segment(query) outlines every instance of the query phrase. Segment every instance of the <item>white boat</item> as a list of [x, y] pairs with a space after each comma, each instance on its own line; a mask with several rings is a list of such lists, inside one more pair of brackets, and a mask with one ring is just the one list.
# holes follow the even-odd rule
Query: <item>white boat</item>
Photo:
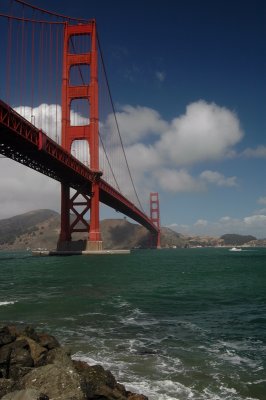
[[230, 249], [228, 250], [231, 251], [238, 252], [243, 250], [241, 248], [233, 247]]

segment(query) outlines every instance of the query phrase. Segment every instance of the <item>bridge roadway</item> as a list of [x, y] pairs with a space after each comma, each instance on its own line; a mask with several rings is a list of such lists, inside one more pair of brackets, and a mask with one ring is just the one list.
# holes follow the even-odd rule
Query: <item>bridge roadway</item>
[[100, 201], [105, 204], [131, 218], [145, 227], [152, 233], [158, 233], [158, 229], [151, 221], [148, 216], [144, 213], [118, 191], [101, 178], [101, 173], [92, 171], [69, 153], [65, 149], [50, 138], [42, 131], [37, 128], [0, 99], [0, 153], [9, 158], [14, 160], [67, 185], [88, 195], [92, 194], [91, 193], [92, 180], [99, 179], [100, 195]]

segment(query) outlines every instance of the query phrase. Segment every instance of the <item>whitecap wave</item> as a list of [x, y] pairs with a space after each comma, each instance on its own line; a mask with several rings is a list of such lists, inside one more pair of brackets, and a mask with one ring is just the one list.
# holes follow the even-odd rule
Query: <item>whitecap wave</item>
[[0, 306], [3, 306], [15, 304], [17, 301], [3, 301], [1, 302], [0, 300]]

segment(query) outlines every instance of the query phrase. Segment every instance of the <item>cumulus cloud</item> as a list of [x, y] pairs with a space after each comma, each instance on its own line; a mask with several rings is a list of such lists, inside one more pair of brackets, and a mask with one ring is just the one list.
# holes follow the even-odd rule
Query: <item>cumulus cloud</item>
[[32, 108], [27, 106], [22, 106], [15, 108], [15, 112], [16, 111], [26, 119], [38, 128], [43, 130], [45, 132], [54, 140], [59, 141], [61, 137], [61, 106], [53, 104], [50, 105], [46, 104], [42, 104], [37, 107]]
[[[127, 145], [141, 141], [148, 137], [157, 136], [161, 134], [168, 129], [168, 123], [162, 119], [160, 115], [157, 111], [147, 107], [124, 105], [119, 110], [116, 115], [120, 131], [123, 137], [123, 143]], [[118, 141], [116, 122], [111, 113], [103, 125], [104, 136], [112, 136], [116, 135], [117, 140], [113, 142], [117, 145]]]
[[172, 169], [161, 168], [155, 172], [155, 176], [161, 188], [166, 191], [173, 192], [185, 192], [200, 191], [204, 189], [202, 183], [193, 178], [185, 169], [178, 170]]
[[230, 177], [226, 177], [222, 174], [216, 171], [205, 170], [207, 171], [203, 171], [200, 175], [200, 178], [212, 184], [214, 184], [218, 186], [225, 186], [230, 187], [237, 186], [237, 178], [236, 176]]
[[247, 148], [247, 149], [243, 151], [241, 155], [250, 158], [266, 158], [266, 146], [261, 145], [256, 148], [252, 149], [253, 148]]
[[[232, 187], [236, 186], [237, 180], [236, 176], [226, 177], [217, 171], [206, 170], [194, 177], [188, 169], [192, 166], [201, 162], [220, 159], [234, 151], [233, 147], [243, 136], [237, 116], [226, 108], [200, 100], [188, 105], [185, 114], [166, 122], [156, 110], [148, 107], [124, 105], [119, 108], [117, 119], [131, 170], [137, 190], [142, 196], [146, 197], [148, 191], [152, 191], [155, 187], [164, 191], [175, 193], [180, 192], [189, 192], [206, 190], [209, 185], [214, 185]], [[123, 157], [118, 134], [114, 135], [117, 129], [114, 117], [110, 115], [100, 122], [100, 133], [108, 154], [109, 160], [107, 160], [102, 147], [100, 151], [101, 167], [104, 172], [104, 177], [115, 185], [111, 175], [109, 161], [112, 165], [113, 171], [124, 194], [131, 196], [132, 190], [129, 176], [126, 171], [126, 164], [121, 169], [121, 161]], [[16, 110], [55, 140], [60, 141], [61, 123], [61, 106], [42, 104], [32, 109], [28, 107], [20, 107]], [[87, 143], [74, 144], [72, 150], [75, 156], [83, 162], [89, 163], [89, 159], [83, 154], [87, 152]], [[11, 185], [12, 175], [9, 181], [5, 179], [5, 186], [2, 185], [2, 193], [7, 189], [9, 184], [14, 188], [14, 198], [21, 199], [19, 185]], [[78, 125], [86, 123], [87, 119], [80, 114], [72, 111], [72, 121], [79, 121]], [[28, 174], [33, 174], [30, 179], [32, 188], [37, 187], [41, 179], [36, 173], [32, 171]], [[9, 171], [9, 175], [16, 168], [15, 164]], [[47, 189], [47, 193], [52, 192], [52, 187]], [[45, 197], [39, 191], [40, 199]], [[37, 205], [37, 197], [32, 194]], [[25, 203], [20, 208], [25, 209]], [[26, 169], [20, 167], [22, 172]], [[47, 178], [43, 177], [45, 183]]]
[[32, 210], [45, 208], [59, 211], [60, 207], [60, 184], [57, 182], [25, 166], [6, 158], [1, 158], [0, 179], [1, 185], [0, 206], [0, 219], [20, 214]]
[[205, 161], [222, 159], [232, 147], [242, 139], [243, 135], [237, 116], [229, 110], [223, 107], [220, 107], [213, 103], [209, 104], [202, 100], [188, 105], [184, 115], [173, 120], [169, 130], [165, 132], [156, 146], [159, 152], [163, 154], [164, 158], [176, 165], [187, 165]]
[[204, 219], [201, 219], [197, 220], [194, 224], [195, 227], [206, 227], [208, 225], [208, 221]]
[[[199, 101], [188, 105], [185, 114], [168, 122], [163, 119], [158, 112], [150, 108], [137, 106], [133, 107], [128, 105], [120, 108], [117, 114], [117, 118], [128, 158], [135, 180], [141, 184], [141, 188], [154, 182], [163, 190], [172, 192], [205, 190], [208, 184], [222, 186], [233, 187], [237, 185], [237, 176], [227, 177], [216, 171], [204, 171], [199, 177], [193, 177], [184, 166], [188, 167], [206, 161], [220, 159], [233, 151], [233, 147], [243, 136], [237, 116], [229, 110], [213, 103], [209, 104], [203, 101]], [[102, 128], [106, 139], [113, 137], [116, 127], [112, 115], [108, 117]], [[118, 142], [112, 139], [113, 147], [118, 146]]]
[[266, 221], [266, 215], [253, 215], [244, 218], [244, 223], [249, 226], [253, 226], [254, 224], [259, 227], [259, 226], [264, 227], [265, 227]]
[[181, 233], [193, 235], [198, 235], [196, 234], [205, 235], [220, 236], [227, 233], [244, 234], [249, 234], [254, 236], [258, 238], [266, 238], [266, 214], [258, 214], [256, 215], [248, 216], [241, 218], [235, 218], [228, 216], [221, 217], [219, 220], [213, 221], [208, 221], [204, 219], [199, 219], [194, 223], [190, 225], [172, 224], [169, 227]]
[[257, 202], [258, 202], [258, 204], [266, 205], [266, 196], [264, 197], [260, 197]]

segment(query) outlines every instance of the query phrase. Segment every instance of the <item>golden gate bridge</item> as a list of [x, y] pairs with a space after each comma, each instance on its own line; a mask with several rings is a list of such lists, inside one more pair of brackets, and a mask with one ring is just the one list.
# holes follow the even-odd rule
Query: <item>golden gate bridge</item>
[[3, 56], [6, 60], [4, 79], [1, 92], [0, 109], [0, 154], [61, 182], [61, 228], [57, 250], [70, 251], [74, 248], [73, 235], [77, 232], [85, 232], [87, 239], [85, 245], [85, 250], [96, 251], [102, 250], [102, 241], [100, 229], [100, 202], [124, 214], [148, 229], [151, 234], [151, 247], [160, 247], [160, 224], [159, 197], [157, 192], [150, 193], [150, 213], [149, 217], [143, 210], [129, 166], [108, 81], [103, 55], [95, 20], [89, 20], [73, 18], [41, 9], [21, 0], [10, 0], [0, 12], [2, 28], [6, 34]]

